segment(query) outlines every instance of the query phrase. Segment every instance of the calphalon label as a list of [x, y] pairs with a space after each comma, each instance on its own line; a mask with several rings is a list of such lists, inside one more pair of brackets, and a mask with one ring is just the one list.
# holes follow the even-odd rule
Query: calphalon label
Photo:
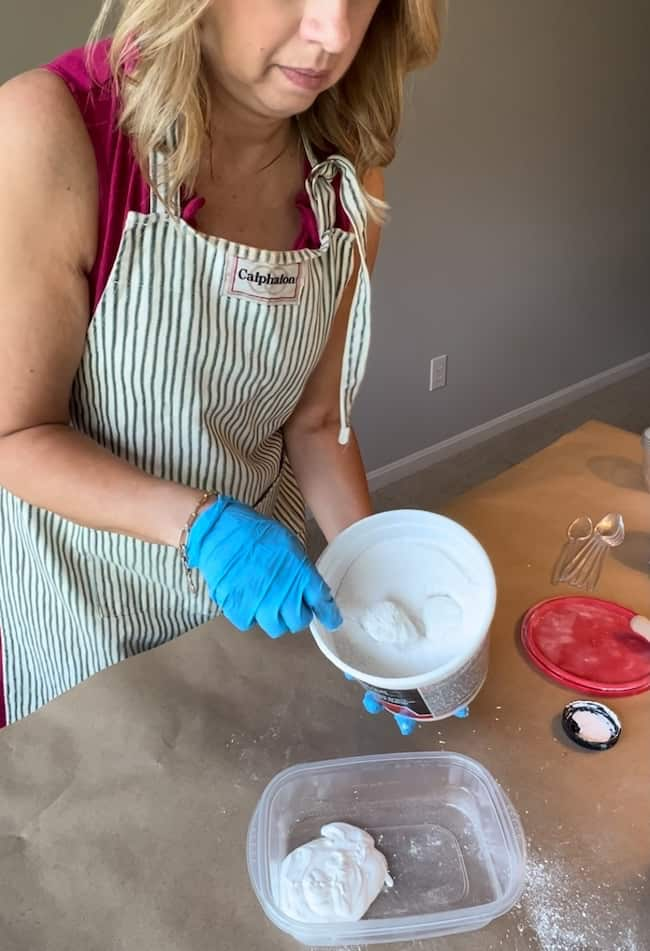
[[232, 256], [229, 260], [226, 277], [226, 292], [229, 296], [269, 304], [294, 304], [299, 301], [302, 288], [302, 266], [301, 262], [279, 265], [275, 264], [271, 265], [250, 261], [242, 257]]

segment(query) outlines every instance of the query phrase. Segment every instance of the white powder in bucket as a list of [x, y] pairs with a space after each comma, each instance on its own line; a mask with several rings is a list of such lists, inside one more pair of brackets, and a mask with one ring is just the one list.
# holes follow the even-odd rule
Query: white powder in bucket
[[411, 676], [434, 670], [466, 651], [471, 634], [471, 617], [474, 591], [472, 581], [450, 554], [435, 546], [405, 538], [378, 543], [365, 551], [350, 565], [335, 594], [345, 622], [331, 639], [340, 658], [351, 667], [376, 676], [391, 677]]
[[402, 646], [409, 646], [420, 639], [425, 633], [420, 626], [415, 624], [404, 609], [394, 601], [386, 600], [371, 605], [362, 612], [360, 616], [356, 619], [367, 635], [380, 643], [390, 643]]

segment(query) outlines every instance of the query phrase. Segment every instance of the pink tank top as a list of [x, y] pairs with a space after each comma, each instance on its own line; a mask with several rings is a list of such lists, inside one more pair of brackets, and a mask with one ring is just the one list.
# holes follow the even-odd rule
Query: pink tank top
[[[45, 67], [63, 79], [77, 103], [93, 146], [97, 164], [99, 200], [98, 219], [98, 248], [95, 263], [89, 278], [92, 309], [94, 313], [110, 275], [119, 247], [125, 221], [129, 210], [147, 214], [150, 208], [149, 187], [136, 160], [129, 138], [120, 129], [118, 123], [120, 105], [108, 65], [109, 40], [103, 40], [91, 49], [92, 69], [87, 66], [87, 51], [82, 48], [66, 53]], [[320, 242], [316, 221], [305, 188], [295, 197], [301, 223], [294, 249], [318, 249]], [[204, 202], [199, 195], [184, 195], [181, 204], [181, 217], [191, 225]], [[336, 226], [349, 231], [350, 224], [338, 200]]]

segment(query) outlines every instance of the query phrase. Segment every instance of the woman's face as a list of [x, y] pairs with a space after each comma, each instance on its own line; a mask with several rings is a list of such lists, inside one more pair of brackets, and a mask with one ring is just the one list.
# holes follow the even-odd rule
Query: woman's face
[[284, 118], [301, 113], [309, 108], [320, 93], [340, 80], [351, 64], [360, 47], [380, 0], [213, 0], [202, 22], [202, 46], [213, 76], [223, 90], [241, 104], [264, 116]]

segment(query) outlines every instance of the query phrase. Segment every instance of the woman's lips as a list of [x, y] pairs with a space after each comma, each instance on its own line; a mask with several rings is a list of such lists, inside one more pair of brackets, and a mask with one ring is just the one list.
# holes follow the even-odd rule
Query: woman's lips
[[294, 85], [300, 88], [312, 91], [322, 89], [327, 85], [329, 74], [327, 71], [320, 71], [280, 66], [279, 68], [288, 80]]

